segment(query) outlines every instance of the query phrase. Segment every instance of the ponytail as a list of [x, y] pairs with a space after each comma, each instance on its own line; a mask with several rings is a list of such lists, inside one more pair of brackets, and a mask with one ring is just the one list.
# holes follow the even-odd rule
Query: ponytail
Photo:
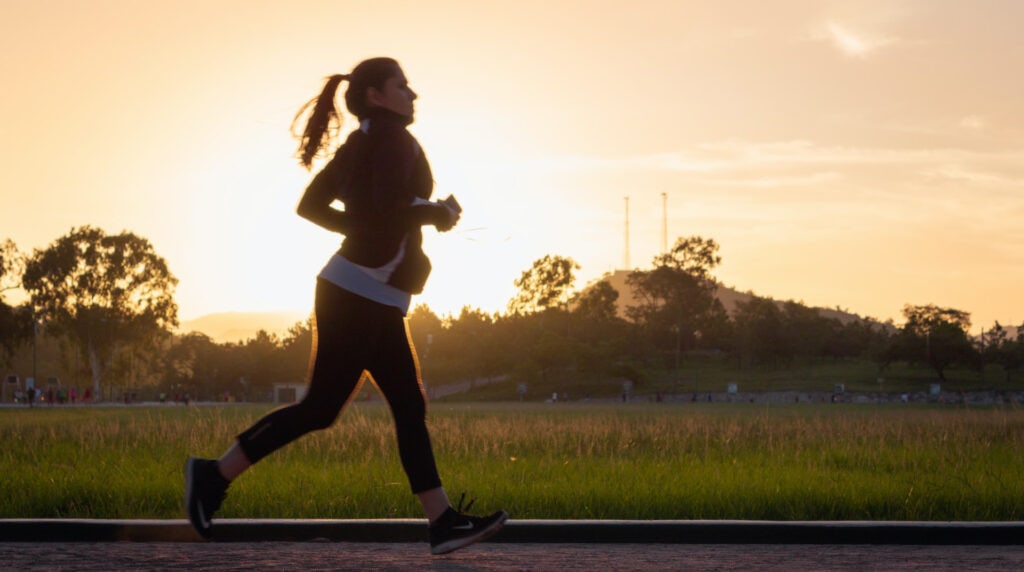
[[[329, 76], [320, 94], [302, 106], [293, 120], [292, 127], [292, 134], [301, 141], [297, 152], [301, 165], [308, 169], [311, 167], [313, 160], [323, 148], [328, 146], [340, 128], [341, 118], [335, 102], [336, 93], [341, 81], [349, 79], [349, 75], [341, 74]], [[295, 131], [295, 125], [310, 108], [312, 108], [302, 134], [298, 135]]]
[[[329, 76], [320, 95], [303, 105], [292, 121], [292, 134], [301, 141], [297, 154], [302, 165], [309, 170], [313, 161], [331, 142], [340, 129], [341, 117], [335, 101], [338, 88], [343, 80], [350, 82], [345, 94], [346, 108], [361, 121], [371, 112], [371, 107], [366, 100], [367, 88], [383, 89], [387, 79], [395, 75], [400, 69], [397, 61], [391, 58], [378, 57], [362, 61], [352, 70], [351, 74], [337, 74]], [[295, 126], [308, 111], [309, 117], [302, 135], [296, 133]]]

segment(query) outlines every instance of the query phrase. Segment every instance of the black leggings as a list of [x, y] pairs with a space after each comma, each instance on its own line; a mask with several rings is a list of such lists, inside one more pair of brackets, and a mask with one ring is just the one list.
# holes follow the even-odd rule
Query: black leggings
[[369, 372], [390, 406], [396, 426], [400, 458], [414, 494], [441, 486], [426, 424], [426, 398], [420, 379], [418, 362], [400, 309], [374, 302], [351, 293], [323, 280], [317, 280], [315, 319], [309, 388], [303, 401], [272, 411], [238, 436], [238, 443], [248, 460], [255, 463], [272, 452], [309, 432], [329, 427], [355, 393], [364, 370]]

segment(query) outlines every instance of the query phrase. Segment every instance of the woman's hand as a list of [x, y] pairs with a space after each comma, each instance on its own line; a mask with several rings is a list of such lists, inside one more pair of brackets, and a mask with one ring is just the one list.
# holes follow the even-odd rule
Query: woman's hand
[[444, 209], [447, 214], [447, 220], [440, 221], [435, 225], [438, 230], [442, 232], [446, 232], [455, 226], [461, 218], [461, 211], [455, 209], [443, 202], [438, 202], [437, 204]]

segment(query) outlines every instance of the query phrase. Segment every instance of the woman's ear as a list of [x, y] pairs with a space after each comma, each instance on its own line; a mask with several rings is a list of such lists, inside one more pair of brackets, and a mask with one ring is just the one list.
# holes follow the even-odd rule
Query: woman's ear
[[366, 100], [370, 107], [379, 107], [381, 104], [383, 98], [383, 94], [376, 88], [371, 86], [367, 88], [366, 95]]

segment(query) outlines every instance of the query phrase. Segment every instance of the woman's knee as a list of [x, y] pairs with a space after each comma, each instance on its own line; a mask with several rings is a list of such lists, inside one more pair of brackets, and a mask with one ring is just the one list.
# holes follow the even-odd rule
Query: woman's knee
[[396, 405], [392, 404], [392, 413], [396, 424], [400, 426], [414, 428], [425, 427], [426, 423], [426, 409], [424, 401], [420, 400], [419, 402], [409, 403], [404, 403], [400, 405]]
[[320, 400], [312, 399], [308, 396], [295, 406], [295, 413], [299, 419], [304, 423], [309, 430], [322, 430], [330, 427], [336, 420], [341, 410], [341, 406], [326, 405]]

